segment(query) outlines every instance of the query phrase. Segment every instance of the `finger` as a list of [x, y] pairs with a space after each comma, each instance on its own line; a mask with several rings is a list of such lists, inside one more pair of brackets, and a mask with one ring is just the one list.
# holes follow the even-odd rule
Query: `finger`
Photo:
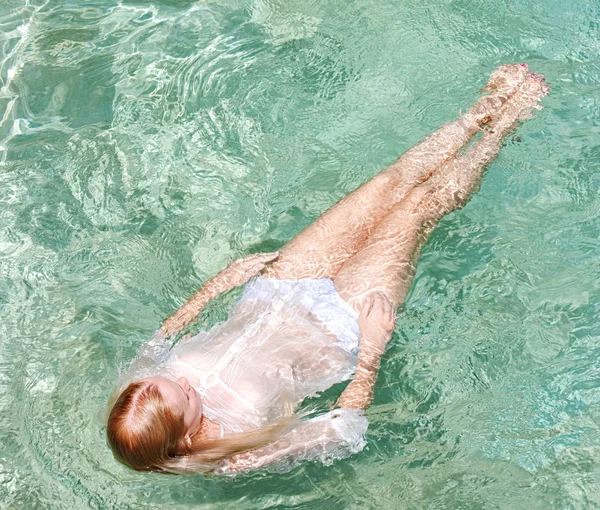
[[369, 315], [372, 308], [373, 302], [373, 300], [371, 296], [366, 296], [363, 301], [360, 314], [361, 316], [366, 317]]
[[241, 260], [245, 262], [252, 263], [258, 261], [262, 262], [266, 262], [274, 260], [279, 257], [279, 252], [272, 252], [268, 253], [259, 253], [250, 255]]
[[369, 297], [368, 315], [370, 315], [372, 312], [376, 304], [376, 295], [373, 295]]
[[391, 303], [387, 297], [388, 296], [383, 296], [382, 298], [383, 308], [387, 316], [388, 315], [392, 315], [393, 308]]
[[382, 296], [381, 293], [377, 293], [374, 295], [373, 302], [373, 308], [372, 306], [373, 311], [377, 311], [377, 312], [381, 313], [385, 311], [385, 301]]
[[255, 274], [262, 270], [265, 266], [264, 263], [260, 262], [255, 262], [251, 265], [248, 265], [245, 269], [245, 273], [248, 274]]
[[272, 253], [261, 254], [260, 260], [264, 263], [271, 262], [279, 258], [279, 252], [270, 252]]

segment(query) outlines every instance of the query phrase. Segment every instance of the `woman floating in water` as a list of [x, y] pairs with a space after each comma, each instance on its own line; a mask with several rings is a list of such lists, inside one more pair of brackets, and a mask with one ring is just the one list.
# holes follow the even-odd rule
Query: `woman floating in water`
[[[203, 472], [237, 472], [269, 466], [282, 470], [303, 459], [329, 461], [362, 450], [367, 423], [363, 410], [370, 405], [381, 359], [395, 326], [394, 311], [403, 303], [409, 289], [419, 248], [442, 216], [465, 204], [487, 167], [500, 150], [504, 137], [515, 129], [517, 122], [528, 117], [548, 90], [541, 75], [529, 74], [525, 64], [502, 66], [492, 74], [484, 96], [457, 121], [441, 128], [361, 187], [349, 194], [283, 247], [279, 253], [253, 255], [237, 261], [211, 279], [176, 312], [144, 348], [122, 380], [119, 395], [110, 412], [107, 428], [108, 441], [117, 460], [136, 470], [178, 473]], [[173, 347], [167, 340], [197, 318], [201, 310], [219, 294], [245, 284], [243, 293], [226, 321]], [[333, 411], [307, 420], [294, 415], [294, 409], [304, 399], [352, 377]], [[479, 132], [483, 134], [464, 153], [460, 152]]]

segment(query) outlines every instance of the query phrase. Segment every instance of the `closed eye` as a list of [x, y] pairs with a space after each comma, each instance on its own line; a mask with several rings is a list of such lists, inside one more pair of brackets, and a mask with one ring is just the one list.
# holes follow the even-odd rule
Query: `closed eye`
[[189, 392], [184, 389], [180, 386], [181, 390], [184, 394], [185, 395], [188, 402], [190, 401], [190, 399]]

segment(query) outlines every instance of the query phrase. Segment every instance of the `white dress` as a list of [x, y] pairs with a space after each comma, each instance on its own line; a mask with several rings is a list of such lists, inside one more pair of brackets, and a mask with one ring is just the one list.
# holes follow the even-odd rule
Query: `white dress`
[[[227, 320], [173, 347], [159, 333], [144, 347], [126, 375], [123, 383], [153, 375], [161, 375], [174, 380], [184, 375], [201, 396], [204, 415], [221, 426], [221, 436], [257, 429], [287, 415], [303, 400], [351, 377], [356, 365], [359, 338], [357, 314], [337, 293], [330, 279], [288, 281], [258, 277], [249, 282]], [[310, 419], [304, 419], [290, 431], [268, 446], [238, 457], [235, 463], [235, 470], [262, 468], [278, 471], [289, 470], [301, 460], [319, 460], [326, 464], [361, 450], [365, 444], [364, 436], [368, 423], [361, 410], [339, 409]], [[233, 468], [225, 463], [219, 471], [225, 472]]]

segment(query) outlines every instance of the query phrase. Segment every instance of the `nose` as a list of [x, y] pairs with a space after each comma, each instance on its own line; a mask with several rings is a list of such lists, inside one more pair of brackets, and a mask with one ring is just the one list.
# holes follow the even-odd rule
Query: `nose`
[[178, 383], [184, 390], [189, 391], [190, 387], [188, 379], [186, 377], [182, 377], [178, 379]]

